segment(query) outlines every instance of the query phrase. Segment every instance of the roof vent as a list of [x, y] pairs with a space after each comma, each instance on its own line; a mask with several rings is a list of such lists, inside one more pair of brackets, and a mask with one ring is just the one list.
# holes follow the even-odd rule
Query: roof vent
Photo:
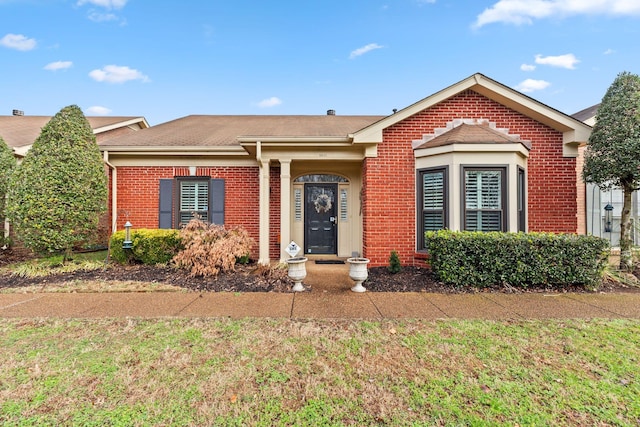
[[24, 111], [15, 109], [12, 112], [13, 116], [24, 116]]
[[335, 110], [331, 109], [329, 110], [327, 110], [327, 115], [331, 116], [335, 116], [336, 114]]

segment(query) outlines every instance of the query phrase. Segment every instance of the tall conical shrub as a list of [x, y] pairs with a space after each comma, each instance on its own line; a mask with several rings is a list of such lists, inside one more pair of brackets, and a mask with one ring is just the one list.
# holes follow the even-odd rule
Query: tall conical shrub
[[107, 194], [107, 180], [101, 155], [92, 129], [79, 107], [73, 105], [64, 108], [47, 123], [13, 176], [10, 183], [7, 213], [19, 239], [28, 247], [39, 253], [69, 253], [74, 246], [86, 240], [97, 228], [100, 214], [106, 210]]

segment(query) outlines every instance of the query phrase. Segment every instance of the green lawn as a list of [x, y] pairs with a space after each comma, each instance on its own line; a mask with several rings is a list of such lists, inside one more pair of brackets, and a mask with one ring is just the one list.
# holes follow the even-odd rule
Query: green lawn
[[622, 320], [578, 321], [385, 321], [379, 322], [205, 319], [155, 320], [0, 320], [0, 420], [2, 425], [265, 425], [639, 425], [640, 414], [640, 321]]

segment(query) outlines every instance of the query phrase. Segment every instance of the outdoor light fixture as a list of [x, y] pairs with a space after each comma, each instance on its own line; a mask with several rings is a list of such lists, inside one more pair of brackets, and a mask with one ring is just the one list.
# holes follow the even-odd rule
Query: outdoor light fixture
[[604, 231], [610, 233], [612, 232], [612, 212], [614, 208], [609, 202], [604, 208], [605, 212], [605, 215], [604, 220], [605, 226]]
[[123, 243], [123, 249], [132, 249], [131, 233], [131, 229], [132, 225], [128, 220], [124, 225], [125, 229], [125, 239]]

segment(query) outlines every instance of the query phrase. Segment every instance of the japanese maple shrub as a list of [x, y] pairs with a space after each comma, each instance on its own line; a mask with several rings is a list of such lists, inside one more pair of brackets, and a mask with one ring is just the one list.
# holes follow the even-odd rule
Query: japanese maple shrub
[[98, 226], [99, 216], [106, 210], [107, 196], [107, 179], [102, 158], [92, 129], [79, 107], [72, 105], [62, 109], [46, 124], [12, 177], [9, 187], [7, 213], [19, 239], [29, 248], [40, 253], [65, 253], [65, 260], [73, 247], [85, 241], [94, 234]]
[[241, 227], [226, 229], [223, 225], [209, 224], [198, 219], [192, 219], [180, 232], [181, 241], [184, 248], [172, 259], [176, 266], [190, 270], [191, 276], [215, 276], [221, 271], [234, 270], [236, 262], [246, 257], [250, 252], [253, 241], [249, 236], [247, 231]]

